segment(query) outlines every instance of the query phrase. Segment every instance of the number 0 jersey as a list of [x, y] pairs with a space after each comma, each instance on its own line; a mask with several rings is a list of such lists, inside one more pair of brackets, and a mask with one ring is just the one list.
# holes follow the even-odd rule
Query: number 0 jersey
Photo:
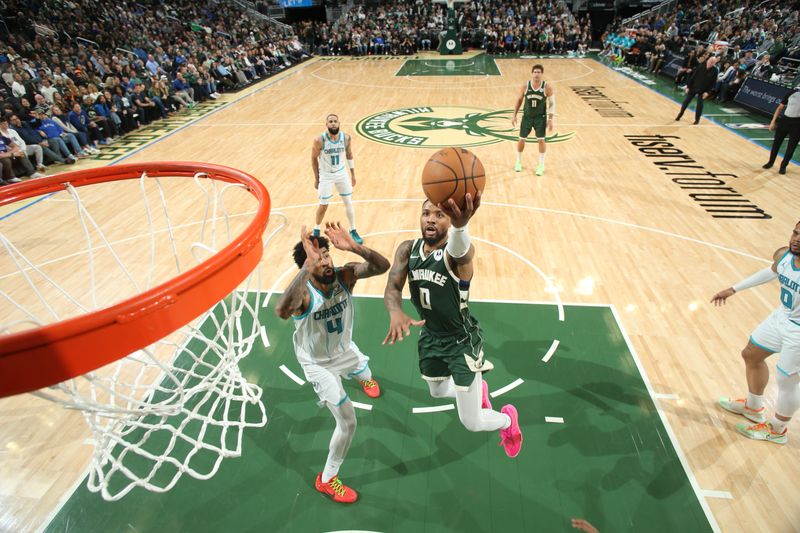
[[329, 294], [325, 295], [309, 281], [306, 285], [311, 297], [311, 301], [305, 313], [294, 318], [295, 331], [293, 336], [294, 348], [298, 361], [302, 364], [324, 364], [332, 361], [337, 356], [349, 350], [352, 344], [352, 334], [354, 314], [350, 292], [340, 278], [340, 272], [336, 269], [336, 279], [332, 286]]
[[776, 269], [781, 288], [780, 298], [781, 302], [781, 306], [789, 319], [796, 323], [800, 323], [800, 269], [794, 266], [794, 255], [788, 250], [778, 262]]
[[323, 133], [321, 137], [323, 142], [321, 151], [318, 157], [319, 167], [320, 174], [336, 174], [345, 171], [346, 147], [346, 134], [340, 131], [337, 141], [333, 141], [328, 132]]
[[444, 336], [463, 334], [466, 328], [473, 328], [477, 326], [477, 322], [470, 314], [468, 307], [469, 282], [460, 281], [450, 267], [446, 258], [444, 248], [436, 249], [426, 256], [423, 249], [424, 243], [423, 239], [417, 239], [412, 246], [408, 264], [408, 276], [411, 299], [421, 318], [425, 320], [424, 329], [436, 334]]

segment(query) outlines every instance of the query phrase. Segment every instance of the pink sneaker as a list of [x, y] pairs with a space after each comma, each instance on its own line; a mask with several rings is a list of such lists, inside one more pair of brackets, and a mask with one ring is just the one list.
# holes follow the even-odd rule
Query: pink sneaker
[[482, 403], [481, 405], [482, 409], [492, 409], [492, 405], [490, 399], [487, 381], [482, 381]]
[[501, 408], [501, 412], [509, 416], [511, 420], [511, 425], [506, 429], [500, 429], [501, 440], [500, 445], [504, 447], [507, 456], [512, 457], [516, 457], [520, 452], [523, 439], [521, 431], [518, 424], [518, 414], [516, 408], [512, 405], [508, 404]]

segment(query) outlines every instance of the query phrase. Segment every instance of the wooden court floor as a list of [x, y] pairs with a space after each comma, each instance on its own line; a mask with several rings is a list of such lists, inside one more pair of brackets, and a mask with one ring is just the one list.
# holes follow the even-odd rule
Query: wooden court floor
[[[310, 165], [311, 140], [322, 131], [327, 113], [338, 113], [346, 133], [353, 135], [357, 182], [354, 195], [358, 229], [369, 245], [388, 256], [418, 229], [421, 168], [436, 146], [465, 145], [481, 159], [488, 174], [483, 203], [471, 226], [478, 253], [473, 299], [588, 303], [613, 305], [639, 357], [689, 470], [721, 532], [794, 532], [800, 519], [800, 507], [793, 495], [799, 471], [800, 425], [792, 421], [788, 446], [748, 441], [734, 432], [735, 418], [715, 407], [717, 397], [744, 394], [746, 389], [740, 352], [751, 330], [779, 303], [776, 285], [762, 286], [737, 295], [722, 309], [707, 303], [713, 293], [765, 266], [775, 249], [785, 245], [798, 218], [798, 167], [790, 166], [787, 176], [760, 169], [767, 155], [765, 149], [707, 120], [694, 127], [688, 114], [680, 124], [673, 121], [678, 104], [591, 59], [501, 59], [496, 62], [499, 75], [397, 75], [405, 59], [355, 60], [313, 60], [269, 80], [216, 111], [125, 157], [124, 162], [168, 160], [205, 161], [233, 166], [259, 177], [269, 188], [274, 208], [288, 216], [288, 226], [266, 249], [264, 289], [293, 266], [289, 252], [303, 225], [313, 225], [316, 197]], [[84, 473], [92, 450], [83, 443], [88, 435], [80, 416], [25, 395], [0, 401], [0, 531], [35, 531], [43, 527]], [[541, 61], [557, 95], [556, 132], [548, 148], [545, 175], [535, 177], [536, 144], [527, 145], [522, 173], [514, 173], [514, 150], [508, 115], [533, 63]], [[35, 242], [33, 234], [54, 232], [45, 206], [53, 199], [0, 220], [2, 234]], [[361, 282], [355, 292], [364, 295], [382, 295], [385, 277]], [[343, 206], [333, 203], [328, 218], [345, 221]], [[106, 197], [108, 210], [120, 209], [126, 199]], [[777, 388], [771, 383], [766, 392], [771, 412]], [[57, 260], [58, 249], [46, 251]]]

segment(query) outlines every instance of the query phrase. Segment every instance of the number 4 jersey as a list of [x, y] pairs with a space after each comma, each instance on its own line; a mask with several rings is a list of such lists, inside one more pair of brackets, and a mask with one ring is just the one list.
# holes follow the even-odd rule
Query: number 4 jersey
[[311, 297], [311, 302], [306, 312], [294, 318], [295, 331], [293, 337], [295, 351], [298, 361], [302, 364], [319, 364], [324, 365], [333, 361], [337, 356], [351, 349], [354, 312], [350, 292], [341, 280], [339, 270], [336, 270], [336, 278], [328, 294], [324, 294], [309, 281], [306, 284]]

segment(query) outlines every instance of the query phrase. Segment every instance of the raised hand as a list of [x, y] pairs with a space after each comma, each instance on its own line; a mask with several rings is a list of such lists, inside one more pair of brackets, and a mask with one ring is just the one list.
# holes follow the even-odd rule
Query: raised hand
[[735, 290], [729, 287], [729, 288], [723, 290], [718, 292], [712, 297], [711, 302], [716, 306], [720, 306], [725, 304], [727, 299], [728, 298], [735, 294]]
[[307, 257], [304, 266], [313, 269], [322, 261], [322, 255], [317, 241], [310, 241], [310, 234], [307, 230], [306, 226], [303, 226], [301, 230], [301, 241]]
[[437, 206], [451, 219], [452, 225], [458, 228], [465, 226], [469, 221], [480, 206], [481, 192], [477, 191], [474, 201], [470, 193], [465, 194], [465, 204], [463, 208], [459, 207], [452, 198], [448, 199], [445, 203], [441, 203]]
[[390, 324], [388, 333], [382, 344], [388, 344], [393, 345], [395, 341], [399, 342], [411, 334], [410, 326], [415, 326], [419, 327], [425, 324], [425, 320], [415, 320], [410, 317], [401, 310], [397, 310], [390, 313]]
[[339, 222], [327, 222], [324, 232], [335, 248], [344, 251], [353, 251], [357, 245], [347, 230], [342, 228]]

